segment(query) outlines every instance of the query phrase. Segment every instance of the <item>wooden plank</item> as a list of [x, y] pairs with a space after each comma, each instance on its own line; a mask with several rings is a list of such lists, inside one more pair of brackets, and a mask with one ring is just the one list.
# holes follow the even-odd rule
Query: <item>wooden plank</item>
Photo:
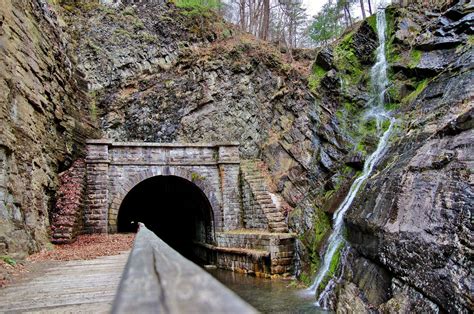
[[205, 271], [182, 256], [170, 247], [142, 224], [140, 224], [139, 231], [136, 236], [134, 246], [130, 255], [114, 302], [113, 313], [257, 313], [257, 311]]
[[55, 262], [41, 274], [31, 274], [32, 278], [25, 279], [4, 288], [0, 289], [0, 312], [57, 313], [71, 313], [75, 312], [90, 313], [106, 313], [110, 312], [116, 292], [127, 258], [128, 254], [123, 255], [102, 257], [94, 260], [84, 261]]

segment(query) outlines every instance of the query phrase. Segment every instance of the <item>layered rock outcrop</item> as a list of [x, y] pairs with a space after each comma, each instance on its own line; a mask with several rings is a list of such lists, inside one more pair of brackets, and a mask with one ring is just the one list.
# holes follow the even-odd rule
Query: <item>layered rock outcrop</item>
[[[314, 224], [322, 213], [315, 205], [322, 207], [319, 197], [339, 181], [339, 175], [331, 179], [345, 160], [347, 141], [339, 131], [331, 107], [327, 108], [308, 87], [305, 74], [297, 71], [277, 48], [259, 41], [211, 15], [202, 17], [189, 10], [177, 8], [171, 3], [163, 4], [143, 1], [131, 6], [120, 6], [116, 8], [98, 6], [70, 13], [67, 18], [75, 45], [80, 67], [94, 95], [102, 129], [109, 138], [122, 141], [183, 142], [240, 142], [241, 159], [262, 159], [268, 167], [271, 192], [279, 194], [288, 205], [285, 215], [293, 208], [299, 207], [291, 223], [304, 237], [299, 254], [306, 260], [303, 264], [305, 268], [309, 263], [305, 248], [313, 246]], [[371, 36], [368, 47], [375, 46], [374, 31]], [[324, 94], [330, 97], [331, 92], [327, 90]]]
[[[474, 164], [474, 87], [474, 50], [469, 38], [473, 36], [472, 19], [472, 4], [460, 2], [446, 12], [430, 19], [425, 16], [399, 9], [389, 8], [393, 27], [389, 53], [393, 63], [392, 74], [392, 102], [401, 102], [397, 114], [400, 126], [375, 174], [368, 180], [345, 217], [348, 233], [348, 240], [358, 256], [349, 260], [345, 276], [336, 292], [341, 299], [352, 297], [364, 301], [367, 310], [377, 307], [383, 312], [404, 311], [447, 312], [469, 312], [474, 306], [472, 295], [473, 279], [472, 271], [473, 235], [472, 215], [474, 196], [472, 171]], [[424, 25], [432, 25], [423, 33]], [[405, 33], [408, 24], [411, 31]]]
[[0, 254], [20, 258], [39, 249], [50, 241], [49, 224], [50, 211], [53, 206], [58, 182], [58, 172], [68, 167], [72, 160], [81, 154], [84, 138], [94, 136], [94, 129], [90, 121], [88, 103], [80, 87], [80, 77], [67, 53], [68, 40], [62, 32], [56, 15], [45, 1], [12, 1], [2, 1], [0, 8], [0, 184]]
[[[354, 177], [377, 142], [377, 128], [374, 122], [363, 118], [370, 92], [369, 71], [377, 41], [374, 16], [348, 30], [333, 46], [318, 52], [309, 78], [296, 70], [276, 48], [240, 32], [212, 15], [202, 17], [164, 1], [141, 1], [136, 4], [107, 6], [78, 1], [79, 6], [64, 6], [61, 11], [67, 23], [62, 25], [46, 2], [41, 0], [12, 1], [0, 7], [0, 65], [1, 103], [0, 166], [0, 253], [22, 257], [48, 242], [49, 219], [60, 172], [67, 168], [80, 155], [84, 138], [99, 137], [92, 126], [96, 120], [105, 136], [115, 140], [169, 142], [240, 141], [242, 159], [263, 160], [272, 192], [281, 196], [291, 230], [297, 233], [298, 274], [309, 279], [318, 266], [323, 243], [331, 228], [330, 217], [345, 196]], [[473, 137], [473, 5], [461, 1], [446, 12], [425, 14], [416, 10], [390, 7], [387, 12], [389, 38], [387, 55], [391, 70], [391, 83], [387, 104], [398, 118], [397, 129], [383, 160], [361, 190], [346, 218], [348, 240], [352, 248], [347, 254], [328, 304], [343, 311], [355, 306], [360, 311], [468, 311], [473, 308], [472, 277]], [[77, 61], [68, 57], [72, 50]]]

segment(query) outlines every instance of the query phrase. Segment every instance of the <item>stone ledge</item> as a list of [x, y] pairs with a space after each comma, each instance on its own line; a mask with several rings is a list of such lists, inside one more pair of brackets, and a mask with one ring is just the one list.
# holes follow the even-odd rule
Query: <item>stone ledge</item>
[[215, 148], [226, 146], [237, 146], [241, 145], [237, 142], [210, 143], [167, 143], [145, 142], [116, 142], [112, 140], [108, 139], [90, 139], [86, 140], [86, 144], [97, 145], [107, 145], [115, 147], [125, 146], [144, 147], [171, 147], [184, 148], [188, 147]]
[[271, 238], [286, 239], [295, 238], [298, 236], [294, 233], [290, 233], [282, 232], [284, 233], [270, 232], [265, 230], [251, 229], [253, 230], [247, 229], [238, 229], [236, 230], [231, 230], [224, 232], [216, 232], [216, 235], [241, 235], [245, 237], [251, 237], [253, 236], [263, 238]]
[[262, 250], [251, 249], [232, 247], [221, 247], [205, 243], [198, 242], [194, 242], [194, 244], [201, 246], [214, 251], [229, 253], [243, 255], [260, 258], [261, 257], [270, 257], [270, 252]]
[[85, 163], [88, 164], [110, 164], [111, 162], [110, 160], [102, 159], [85, 159]]
[[135, 161], [137, 162], [129, 161], [113, 161], [100, 159], [94, 160], [96, 159], [87, 159], [86, 162], [88, 164], [96, 164], [96, 163], [125, 166], [214, 166], [222, 164], [228, 164], [239, 165], [240, 161], [237, 160], [233, 161], [227, 161], [205, 162], [194, 161], [178, 162], [151, 162]]

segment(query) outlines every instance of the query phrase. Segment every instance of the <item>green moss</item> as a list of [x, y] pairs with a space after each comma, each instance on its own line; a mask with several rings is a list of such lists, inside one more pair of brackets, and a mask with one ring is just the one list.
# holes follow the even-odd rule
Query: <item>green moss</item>
[[319, 291], [323, 291], [326, 286], [332, 277], [334, 277], [340, 265], [342, 249], [344, 248], [344, 243], [341, 243], [339, 247], [336, 250], [336, 251], [333, 256], [330, 263], [329, 269], [326, 275], [321, 282], [319, 286]]
[[158, 40], [156, 36], [147, 32], [141, 32], [135, 37], [142, 41], [148, 43], [153, 44], [158, 42]]
[[415, 68], [419, 63], [421, 61], [422, 53], [421, 51], [414, 49], [410, 52], [410, 58], [409, 65], [408, 63], [409, 68]]
[[389, 7], [386, 11], [387, 34], [386, 51], [387, 59], [389, 63], [392, 63], [400, 61], [401, 57], [400, 53], [399, 53], [395, 44], [394, 43], [396, 19], [394, 13], [394, 9], [393, 7]]
[[230, 29], [226, 28], [222, 31], [222, 35], [224, 39], [232, 37], [232, 31]]
[[[400, 99], [400, 87], [398, 86], [396, 80], [393, 85], [391, 85], [388, 89], [388, 94], [391, 102], [392, 101], [399, 101]], [[392, 79], [391, 81], [393, 81]]]
[[326, 213], [319, 208], [315, 208], [315, 212], [313, 220], [313, 226], [314, 230], [313, 232], [314, 236], [313, 241], [314, 248], [316, 249], [320, 247], [324, 238], [324, 237], [330, 229], [331, 227], [329, 218]]
[[[298, 279], [306, 285], [310, 285], [315, 274], [319, 268], [321, 263], [319, 252], [326, 236], [331, 228], [330, 220], [328, 216], [321, 208], [314, 206], [312, 222], [313, 222], [313, 228], [305, 233], [298, 236], [300, 241], [303, 243], [308, 250], [308, 254], [310, 263], [308, 269], [299, 275]], [[300, 217], [304, 214], [301, 208], [297, 208], [291, 212], [290, 216]]]
[[307, 286], [311, 285], [312, 281], [312, 280], [311, 276], [304, 272], [302, 272], [299, 277], [298, 279]]
[[200, 175], [200, 174], [193, 172], [191, 175], [191, 180], [192, 182], [201, 181], [205, 179], [205, 177]]
[[388, 111], [392, 111], [397, 109], [401, 106], [400, 105], [399, 103], [386, 103], [384, 106], [384, 108]]
[[361, 81], [364, 75], [364, 70], [354, 51], [354, 49], [352, 45], [354, 32], [352, 32], [347, 35], [343, 37], [334, 49], [334, 62], [337, 68], [342, 75], [343, 80], [351, 84], [356, 84]]
[[114, 30], [114, 33], [119, 36], [128, 37], [132, 37], [132, 34], [127, 30], [122, 28], [118, 28]]
[[318, 65], [314, 65], [313, 68], [312, 74], [309, 76], [308, 81], [308, 85], [311, 90], [314, 91], [318, 88], [321, 80], [327, 72], [327, 71]]
[[366, 20], [368, 24], [373, 30], [376, 34], [377, 32], [377, 28], [376, 15], [374, 14], [370, 16], [369, 16]]
[[127, 16], [127, 15], [131, 16], [135, 16], [136, 13], [134, 8], [129, 6], [125, 8], [124, 8], [122, 12], [122, 15]]
[[136, 30], [140, 30], [144, 29], [144, 24], [141, 20], [137, 19], [132, 22], [132, 24], [134, 29]]
[[408, 104], [414, 101], [426, 87], [428, 85], [428, 81], [426, 78], [425, 80], [418, 82], [418, 83], [415, 90], [404, 98], [403, 98], [402, 102], [406, 104]]
[[48, 0], [48, 2], [54, 5], [61, 5], [63, 9], [69, 12], [73, 12], [77, 10], [79, 10], [85, 12], [95, 9], [102, 6], [97, 2], [93, 1], [88, 1], [84, 0], [80, 1], [74, 0]]
[[107, 15], [115, 16], [117, 12], [117, 10], [109, 6], [105, 5], [97, 5], [97, 7], [95, 8], [99, 9], [97, 10]]
[[7, 255], [3, 256], [0, 256], [0, 260], [1, 260], [8, 264], [12, 266], [16, 266], [17, 264], [16, 260], [9, 256], [5, 256]]
[[468, 35], [467, 45], [468, 44], [470, 46], [474, 46], [474, 35]]

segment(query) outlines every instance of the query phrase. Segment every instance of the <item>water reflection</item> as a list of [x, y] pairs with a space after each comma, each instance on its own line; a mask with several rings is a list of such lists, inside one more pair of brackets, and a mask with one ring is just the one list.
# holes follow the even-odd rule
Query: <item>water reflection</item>
[[220, 269], [211, 269], [207, 271], [221, 282], [262, 313], [328, 313], [314, 306], [314, 296], [301, 294], [301, 289], [293, 287], [289, 287], [290, 281], [258, 278]]

